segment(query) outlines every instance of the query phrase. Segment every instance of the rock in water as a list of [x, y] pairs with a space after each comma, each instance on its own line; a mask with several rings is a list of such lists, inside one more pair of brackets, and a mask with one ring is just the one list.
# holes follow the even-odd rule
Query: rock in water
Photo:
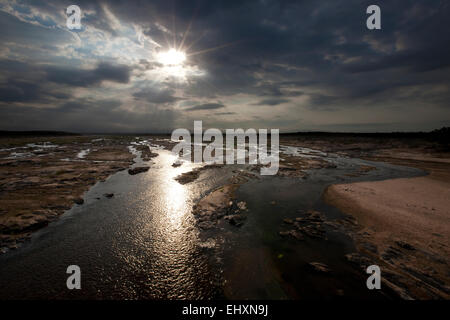
[[229, 215], [224, 217], [225, 220], [228, 220], [230, 224], [237, 226], [241, 226], [246, 218], [246, 217], [239, 214], [235, 214], [233, 215]]
[[237, 203], [238, 208], [243, 211], [243, 210], [247, 210], [246, 203], [243, 201], [241, 201]]
[[129, 169], [128, 172], [131, 175], [135, 175], [140, 173], [145, 172], [149, 170], [149, 167], [145, 166], [147, 167], [138, 167]]
[[74, 203], [79, 204], [77, 205], [82, 205], [84, 202], [85, 201], [81, 198], [76, 198], [75, 200], [74, 198]]

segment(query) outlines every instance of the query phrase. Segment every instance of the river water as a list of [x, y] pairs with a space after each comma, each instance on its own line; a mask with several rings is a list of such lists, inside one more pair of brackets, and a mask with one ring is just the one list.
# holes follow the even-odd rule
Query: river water
[[[318, 154], [335, 164], [336, 168], [310, 170], [306, 179], [270, 177], [252, 180], [241, 186], [237, 192], [237, 201], [246, 201], [248, 209], [246, 223], [239, 228], [223, 223], [216, 229], [201, 233], [197, 228], [191, 210], [192, 206], [199, 198], [226, 181], [232, 174], [236, 166], [226, 166], [220, 169], [204, 171], [196, 182], [182, 185], [172, 178], [197, 166], [186, 162], [180, 167], [172, 167], [177, 157], [166, 150], [158, 150], [159, 156], [154, 159], [150, 171], [133, 176], [124, 171], [116, 174], [92, 187], [84, 196], [85, 204], [75, 206], [56, 221], [33, 235], [32, 239], [20, 248], [0, 256], [0, 299], [206, 299], [221, 298], [280, 299], [335, 296], [340, 295], [360, 297], [366, 293], [364, 275], [359, 275], [342, 260], [344, 254], [354, 249], [350, 240], [343, 235], [328, 234], [329, 241], [307, 241], [300, 243], [281, 239], [278, 235], [283, 218], [298, 216], [298, 210], [318, 209], [331, 219], [342, 214], [321, 201], [321, 195], [327, 184], [363, 180], [379, 180], [396, 177], [410, 177], [423, 174], [420, 170], [330, 155]], [[331, 278], [314, 276], [304, 268], [305, 262], [322, 261], [333, 268], [335, 276]], [[81, 290], [68, 290], [66, 286], [68, 265], [78, 265], [81, 270]], [[359, 177], [348, 177], [359, 165], [370, 165], [377, 168]], [[105, 193], [115, 193], [112, 198], [104, 197]], [[138, 156], [138, 166], [142, 162]]]

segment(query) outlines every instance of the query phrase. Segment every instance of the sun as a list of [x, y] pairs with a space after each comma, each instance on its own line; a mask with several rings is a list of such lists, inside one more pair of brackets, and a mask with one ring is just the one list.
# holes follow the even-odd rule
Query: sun
[[179, 66], [183, 64], [183, 63], [186, 59], [186, 55], [184, 52], [171, 48], [173, 49], [171, 49], [167, 51], [158, 53], [157, 58], [159, 62], [166, 66]]
[[179, 82], [186, 82], [191, 77], [197, 77], [202, 76], [207, 73], [200, 69], [199, 66], [194, 63], [198, 59], [191, 60], [192, 56], [203, 54], [231, 46], [239, 42], [229, 43], [198, 51], [191, 51], [195, 43], [201, 39], [204, 34], [199, 36], [189, 44], [185, 44], [193, 22], [193, 18], [183, 33], [182, 41], [179, 44], [177, 37], [177, 33], [173, 30], [173, 41], [170, 41], [165, 35], [166, 45], [160, 44], [154, 41], [155, 49], [152, 53], [152, 61], [159, 63], [160, 65], [156, 68], [147, 71], [147, 73], [157, 76], [165, 81], [169, 79]]

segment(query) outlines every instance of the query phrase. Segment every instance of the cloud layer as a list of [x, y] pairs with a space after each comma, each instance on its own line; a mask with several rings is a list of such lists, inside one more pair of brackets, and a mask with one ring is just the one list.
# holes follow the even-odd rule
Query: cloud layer
[[[81, 31], [67, 30], [65, 8], [74, 3], [70, 1], [31, 1], [0, 1], [0, 27], [8, 32], [0, 32], [0, 130], [52, 129], [85, 132], [168, 132], [177, 127], [192, 127], [194, 120], [204, 120], [204, 126], [224, 128], [273, 127], [286, 131], [311, 130], [362, 131], [428, 130], [450, 124], [450, 38], [447, 20], [450, 13], [450, 4], [445, 1], [378, 1], [382, 14], [382, 30], [371, 31], [366, 28], [366, 9], [372, 2], [355, 0], [305, 1], [274, 0], [182, 1], [171, 0], [137, 1], [76, 1], [82, 10]], [[160, 63], [159, 54], [174, 47], [184, 51], [188, 57], [183, 65], [173, 66]]]

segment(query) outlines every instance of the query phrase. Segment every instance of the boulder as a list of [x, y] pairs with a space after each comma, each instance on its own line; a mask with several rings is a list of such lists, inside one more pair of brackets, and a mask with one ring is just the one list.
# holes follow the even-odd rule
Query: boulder
[[129, 169], [128, 172], [131, 175], [135, 175], [143, 172], [147, 172], [149, 169], [149, 167], [145, 166], [143, 167], [138, 167]]

